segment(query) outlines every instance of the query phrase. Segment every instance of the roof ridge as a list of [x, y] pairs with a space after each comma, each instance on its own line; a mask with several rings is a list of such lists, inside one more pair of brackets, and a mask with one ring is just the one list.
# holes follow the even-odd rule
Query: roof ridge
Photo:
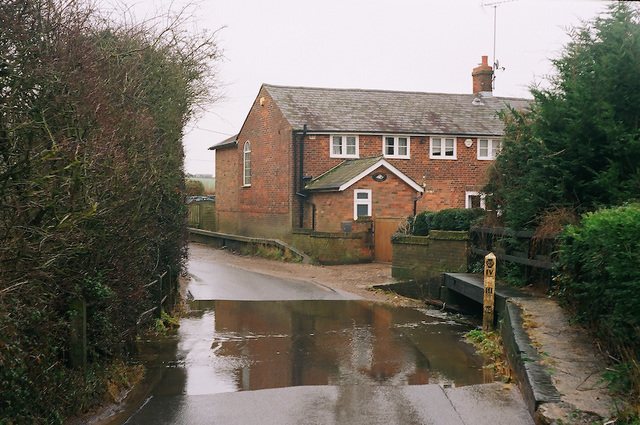
[[[468, 93], [457, 93], [435, 92], [408, 90], [375, 89], [357, 88], [341, 88], [323, 87], [301, 86], [280, 85], [264, 83], [261, 85], [266, 88], [306, 90], [321, 91], [346, 92], [378, 93], [397, 94], [430, 95], [455, 96], [474, 97], [478, 94]], [[504, 96], [490, 96], [489, 99], [503, 99], [526, 100], [534, 100], [532, 99]]]

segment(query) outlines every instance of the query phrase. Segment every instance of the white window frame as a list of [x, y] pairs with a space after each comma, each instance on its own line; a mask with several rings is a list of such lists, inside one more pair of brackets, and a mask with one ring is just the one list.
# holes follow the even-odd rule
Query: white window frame
[[[457, 138], [454, 136], [430, 136], [430, 147], [429, 151], [430, 155], [430, 159], [457, 160]], [[453, 156], [447, 156], [441, 153], [446, 152], [446, 139], [453, 139]], [[436, 139], [440, 141], [440, 149], [441, 154], [434, 154], [434, 147]], [[442, 141], [445, 141], [445, 146], [442, 146]]]
[[[358, 206], [363, 205], [367, 206], [368, 213], [367, 218], [372, 216], [372, 189], [354, 189], [354, 220], [358, 220]], [[367, 193], [367, 199], [359, 199], [357, 195], [363, 193]]]
[[[359, 136], [355, 134], [330, 134], [329, 141], [329, 150], [331, 158], [359, 158]], [[347, 138], [354, 137], [355, 139], [355, 154], [347, 154]], [[341, 153], [334, 153], [334, 137], [342, 137], [340, 145], [341, 149]]]
[[486, 209], [486, 195], [483, 194], [479, 192], [473, 191], [466, 191], [465, 194], [465, 207], [466, 209], [470, 209], [472, 208], [472, 204], [470, 200], [471, 195], [472, 196], [479, 196], [480, 198], [480, 208], [487, 210]]
[[[383, 155], [385, 158], [410, 159], [410, 136], [400, 135], [394, 136], [384, 135], [382, 138], [382, 145]], [[399, 154], [400, 146], [400, 139], [406, 139], [407, 143], [406, 148], [406, 154]], [[387, 154], [387, 139], [393, 139], [393, 154]]]
[[[502, 143], [500, 139], [478, 138], [477, 143], [477, 160], [495, 160], [500, 151]], [[481, 145], [484, 140], [487, 144], [486, 150], [487, 148], [487, 155], [481, 155]]]
[[243, 187], [251, 187], [251, 144], [249, 140], [244, 142], [243, 151]]

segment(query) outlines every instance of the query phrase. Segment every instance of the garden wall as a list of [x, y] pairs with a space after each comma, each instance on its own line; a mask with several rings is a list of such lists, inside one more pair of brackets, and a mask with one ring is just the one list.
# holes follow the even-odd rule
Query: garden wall
[[320, 263], [329, 265], [336, 264], [348, 264], [370, 262], [374, 260], [373, 242], [372, 223], [371, 219], [361, 217], [352, 223], [352, 232], [318, 232], [306, 229], [294, 229], [292, 237], [292, 244], [308, 254]]
[[428, 236], [409, 236], [396, 234], [392, 239], [393, 248], [392, 277], [396, 280], [422, 280], [437, 276], [444, 272], [466, 272], [468, 264], [469, 242], [468, 232], [452, 231], [443, 231], [431, 230]]

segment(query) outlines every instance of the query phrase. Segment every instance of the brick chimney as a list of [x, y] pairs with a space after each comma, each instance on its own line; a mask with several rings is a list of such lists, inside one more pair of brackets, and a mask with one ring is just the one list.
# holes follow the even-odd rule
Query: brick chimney
[[479, 67], [474, 68], [472, 72], [473, 84], [473, 94], [484, 93], [491, 95], [492, 91], [493, 69], [492, 67], [488, 65], [488, 56], [482, 56], [482, 62]]

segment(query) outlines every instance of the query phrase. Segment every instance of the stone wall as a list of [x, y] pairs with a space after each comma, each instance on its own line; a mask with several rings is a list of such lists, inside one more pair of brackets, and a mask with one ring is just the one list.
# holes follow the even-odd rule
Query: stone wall
[[394, 235], [392, 240], [393, 248], [392, 277], [397, 280], [414, 280], [425, 279], [436, 276], [444, 272], [466, 272], [468, 263], [469, 241], [468, 232], [440, 231], [432, 230], [428, 236], [414, 236]]

